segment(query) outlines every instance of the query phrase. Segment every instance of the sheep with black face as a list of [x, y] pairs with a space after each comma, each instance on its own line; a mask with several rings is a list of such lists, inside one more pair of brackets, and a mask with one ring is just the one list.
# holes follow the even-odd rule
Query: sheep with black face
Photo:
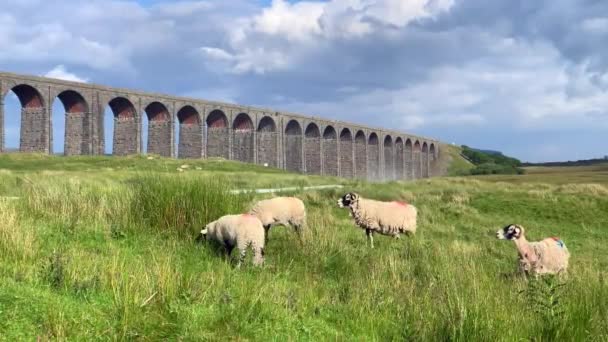
[[375, 232], [384, 235], [392, 236], [398, 239], [401, 233], [411, 234], [415, 234], [417, 227], [417, 211], [416, 207], [410, 204], [395, 201], [385, 202], [369, 199], [362, 198], [358, 193], [350, 192], [341, 197], [338, 201], [339, 208], [349, 208], [351, 215], [354, 219], [356, 224], [365, 231], [372, 248], [374, 247], [373, 242], [373, 233]]
[[519, 270], [527, 274], [532, 274], [536, 276], [544, 274], [559, 274], [567, 272], [570, 254], [564, 242], [560, 239], [556, 237], [546, 238], [540, 241], [532, 242], [527, 241], [524, 228], [520, 225], [516, 224], [510, 224], [496, 231], [496, 239], [514, 241], [519, 254]]

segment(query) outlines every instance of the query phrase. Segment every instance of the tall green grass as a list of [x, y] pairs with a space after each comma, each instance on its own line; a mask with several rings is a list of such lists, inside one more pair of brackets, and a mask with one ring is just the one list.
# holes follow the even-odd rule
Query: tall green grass
[[133, 178], [128, 183], [132, 191], [129, 209], [129, 220], [134, 226], [141, 227], [143, 231], [150, 230], [161, 232], [173, 232], [182, 237], [190, 237], [199, 232], [203, 225], [224, 215], [244, 212], [252, 196], [231, 194], [227, 191], [231, 187], [227, 179], [222, 177], [208, 178], [192, 178], [174, 177], [150, 174]]
[[[608, 223], [608, 200], [600, 187], [581, 185], [553, 185], [492, 183], [471, 179], [439, 179], [409, 183], [395, 182], [388, 184], [351, 183], [346, 189], [295, 194], [307, 204], [310, 238], [302, 245], [290, 229], [273, 228], [266, 251], [266, 265], [261, 269], [247, 266], [238, 271], [207, 244], [196, 244], [192, 239], [202, 224], [227, 213], [241, 213], [255, 198], [227, 193], [234, 184], [227, 179], [160, 173], [133, 174], [117, 180], [100, 177], [71, 176], [60, 179], [25, 176], [32, 181], [20, 184], [21, 201], [0, 201], [0, 339], [9, 340], [279, 340], [319, 340], [510, 341], [521, 340], [554, 341], [607, 340], [608, 288], [606, 281], [608, 262], [606, 227]], [[404, 200], [419, 207], [419, 230], [414, 237], [397, 240], [377, 235], [374, 249], [367, 248], [364, 231], [355, 227], [347, 212], [334, 204], [343, 191], [353, 190], [368, 198]], [[514, 221], [526, 226], [530, 241], [557, 234], [566, 241], [572, 254], [570, 273], [565, 283], [528, 281], [515, 275], [517, 252], [511, 242], [497, 241], [493, 233], [498, 227]], [[254, 179], [247, 186], [256, 187]]]

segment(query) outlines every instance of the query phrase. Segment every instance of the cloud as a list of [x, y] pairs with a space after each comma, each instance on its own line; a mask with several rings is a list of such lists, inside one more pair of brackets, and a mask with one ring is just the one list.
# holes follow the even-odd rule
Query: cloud
[[59, 65], [54, 68], [45, 74], [44, 77], [46, 77], [64, 80], [84, 83], [88, 82], [88, 79], [83, 78], [79, 77], [76, 75], [67, 71], [64, 65]]
[[[501, 150], [529, 160], [593, 156], [608, 148], [605, 132], [608, 127], [608, 25], [606, 1], [537, 0], [410, 0], [247, 1], [178, 1], [92, 0], [84, 3], [73, 0], [7, 0], [0, 3], [0, 63], [4, 70], [43, 75], [51, 70], [63, 77], [81, 78], [103, 84], [261, 106], [365, 124], [399, 129], [448, 141]], [[570, 137], [591, 146], [582, 152], [563, 138]]]
[[608, 34], [608, 17], [599, 17], [586, 19], [581, 24], [582, 29], [589, 33], [603, 35]]

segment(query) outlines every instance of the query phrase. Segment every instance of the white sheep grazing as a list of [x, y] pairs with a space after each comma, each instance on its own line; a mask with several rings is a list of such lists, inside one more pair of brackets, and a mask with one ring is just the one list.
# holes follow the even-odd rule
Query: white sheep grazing
[[249, 214], [240, 214], [238, 215], [226, 215], [221, 217], [215, 221], [209, 223], [202, 229], [200, 234], [203, 239], [210, 237], [217, 241], [225, 247], [228, 257], [230, 255], [234, 247], [238, 248], [240, 253], [237, 267], [240, 267], [246, 255], [247, 248], [251, 247], [253, 254], [253, 263], [258, 266], [264, 264], [265, 233], [264, 229], [258, 218]]
[[514, 224], [510, 224], [496, 232], [497, 239], [514, 241], [518, 251], [519, 259], [519, 270], [527, 274], [533, 273], [536, 277], [543, 274], [557, 274], [566, 273], [568, 265], [570, 254], [565, 244], [561, 239], [554, 237], [548, 238], [535, 242], [528, 242], [525, 236], [524, 228], [520, 225]]
[[256, 216], [261, 221], [266, 233], [266, 237], [268, 240], [269, 231], [272, 226], [277, 225], [292, 226], [301, 240], [303, 231], [306, 227], [306, 210], [303, 201], [295, 197], [276, 197], [274, 198], [259, 201], [253, 205], [249, 213]]
[[341, 208], [348, 207], [357, 225], [366, 231], [366, 234], [373, 249], [373, 233], [376, 232], [383, 235], [389, 235], [398, 239], [401, 233], [411, 234], [415, 234], [417, 226], [417, 210], [415, 206], [406, 203], [393, 201], [391, 202], [385, 202], [363, 198], [356, 193], [348, 193], [338, 200], [338, 206]]

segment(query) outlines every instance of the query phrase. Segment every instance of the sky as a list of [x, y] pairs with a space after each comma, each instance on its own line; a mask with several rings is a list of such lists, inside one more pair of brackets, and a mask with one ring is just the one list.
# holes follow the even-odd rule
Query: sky
[[[433, 137], [445, 142], [501, 151], [522, 160], [536, 162], [593, 158], [608, 155], [608, 0], [331, 0], [327, 1], [243, 0], [217, 1], [105, 0], [1, 0], [0, 13], [0, 70], [53, 77], [277, 109], [377, 126]], [[9, 94], [6, 99], [7, 146], [18, 146], [19, 111], [17, 98]], [[63, 150], [63, 107], [56, 100], [53, 118], [56, 151]]]

